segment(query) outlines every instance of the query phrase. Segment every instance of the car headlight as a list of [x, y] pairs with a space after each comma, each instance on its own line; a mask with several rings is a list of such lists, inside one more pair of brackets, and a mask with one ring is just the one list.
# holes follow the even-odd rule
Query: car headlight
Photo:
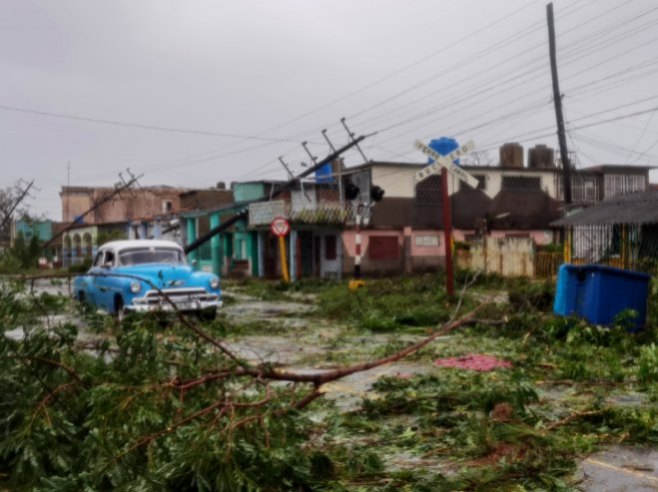
[[135, 294], [139, 293], [141, 289], [141, 285], [139, 281], [133, 280], [130, 284], [130, 288], [131, 292]]
[[214, 289], [218, 289], [220, 284], [220, 281], [218, 277], [212, 277], [209, 282], [211, 288]]

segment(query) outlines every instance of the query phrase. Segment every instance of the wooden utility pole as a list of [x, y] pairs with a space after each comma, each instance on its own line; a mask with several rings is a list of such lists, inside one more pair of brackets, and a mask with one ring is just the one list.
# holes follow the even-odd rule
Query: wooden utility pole
[[[133, 176], [131, 173], [131, 178], [128, 182], [122, 179], [123, 183], [117, 183], [113, 191], [97, 201], [94, 202], [93, 206], [77, 217], [78, 221], [79, 220], [96, 210], [115, 196], [126, 190], [130, 190], [133, 184], [137, 183], [138, 179], [142, 177], [142, 175], [138, 176]], [[76, 220], [70, 221], [69, 225], [62, 229], [43, 245], [42, 249], [45, 250], [59, 238], [72, 229], [76, 224]]]
[[24, 190], [22, 190], [17, 198], [16, 198], [7, 211], [3, 211], [4, 216], [0, 225], [0, 230], [2, 230], [10, 223], [12, 215], [18, 206], [24, 199], [27, 195], [29, 191], [32, 187], [34, 183], [34, 179], [29, 183], [28, 183]]
[[571, 176], [571, 167], [568, 155], [562, 106], [562, 96], [560, 92], [557, 68], [553, 5], [552, 2], [546, 5], [549, 40], [549, 49], [551, 68], [554, 103], [557, 123], [559, 147], [561, 160], [563, 169], [563, 178], [564, 200], [565, 205], [570, 205], [572, 201]]

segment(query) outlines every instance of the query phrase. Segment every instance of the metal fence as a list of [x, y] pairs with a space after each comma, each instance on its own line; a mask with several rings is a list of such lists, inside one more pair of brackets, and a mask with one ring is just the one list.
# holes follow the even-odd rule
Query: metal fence
[[597, 263], [630, 270], [646, 272], [654, 275], [658, 273], [658, 224], [647, 224], [643, 225], [629, 224], [575, 226], [567, 230], [565, 249], [565, 257], [566, 261], [574, 264]]

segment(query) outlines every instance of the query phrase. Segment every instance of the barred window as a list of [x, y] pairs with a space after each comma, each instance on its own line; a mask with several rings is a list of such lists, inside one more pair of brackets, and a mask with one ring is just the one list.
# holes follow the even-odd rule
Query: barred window
[[441, 204], [443, 198], [442, 187], [442, 175], [431, 175], [416, 185], [416, 195], [415, 200], [417, 205], [428, 205], [428, 206]]
[[[572, 200], [576, 203], [592, 203], [599, 200], [599, 181], [597, 176], [592, 174], [586, 174], [574, 173], [571, 177]], [[562, 175], [556, 175], [557, 197], [558, 200], [564, 200], [564, 187]]]
[[502, 176], [502, 190], [509, 191], [541, 191], [541, 177], [515, 176]]
[[604, 179], [605, 198], [611, 197], [620, 194], [642, 191], [646, 191], [646, 183], [645, 176], [639, 175], [607, 174]]

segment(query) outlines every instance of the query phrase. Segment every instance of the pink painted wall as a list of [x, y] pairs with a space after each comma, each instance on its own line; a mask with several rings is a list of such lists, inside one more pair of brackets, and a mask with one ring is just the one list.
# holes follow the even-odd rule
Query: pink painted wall
[[[536, 245], [544, 245], [553, 242], [553, 235], [552, 231], [544, 230], [532, 230], [526, 231], [514, 230], [512, 231], [508, 230], [493, 230], [489, 236], [493, 238], [503, 238], [509, 235], [526, 235], [533, 239]], [[466, 235], [474, 234], [475, 231], [463, 230], [453, 230], [453, 238], [458, 241], [464, 241]]]
[[[362, 253], [365, 259], [367, 255], [368, 244], [370, 236], [397, 236], [401, 252], [404, 245], [404, 239], [405, 235], [411, 235], [411, 253], [412, 257], [444, 256], [444, 238], [443, 231], [437, 230], [413, 230], [407, 226], [404, 231], [396, 230], [364, 230], [361, 232], [362, 240]], [[535, 244], [542, 245], [552, 242], [553, 236], [551, 231], [538, 230], [528, 231], [515, 231], [495, 230], [491, 232], [490, 237], [495, 238], [503, 238], [510, 234], [526, 234], [534, 240]], [[345, 230], [342, 234], [342, 238], [345, 256], [355, 257], [355, 242], [356, 232], [353, 230]], [[416, 237], [426, 237], [431, 236], [438, 237], [438, 246], [416, 246]], [[474, 231], [464, 230], [453, 230], [453, 237], [455, 241], [464, 241], [466, 235], [474, 234]]]
[[[444, 256], [444, 236], [443, 231], [431, 230], [415, 230], [411, 232], [411, 256]], [[438, 239], [437, 246], [421, 246], [417, 245], [417, 237], [433, 237]]]
[[[362, 240], [362, 254], [367, 255], [368, 244], [370, 236], [396, 236], [401, 249], [403, 248], [405, 235], [411, 235], [411, 246], [412, 256], [443, 256], [443, 231], [435, 231], [411, 230], [406, 227], [404, 231], [388, 230], [364, 230], [361, 232]], [[345, 230], [342, 235], [345, 254], [351, 256], [355, 256], [355, 242], [356, 232], [352, 230]], [[438, 237], [438, 246], [416, 246], [416, 237], [428, 237], [426, 236]]]
[[[401, 250], [403, 246], [403, 236], [402, 231], [394, 230], [363, 230], [361, 233], [362, 244], [361, 248], [362, 252], [362, 256], [367, 257], [367, 250], [370, 236], [394, 236], [398, 237], [398, 242]], [[345, 230], [342, 234], [343, 246], [345, 255], [353, 257], [355, 256], [356, 232], [353, 230]]]

